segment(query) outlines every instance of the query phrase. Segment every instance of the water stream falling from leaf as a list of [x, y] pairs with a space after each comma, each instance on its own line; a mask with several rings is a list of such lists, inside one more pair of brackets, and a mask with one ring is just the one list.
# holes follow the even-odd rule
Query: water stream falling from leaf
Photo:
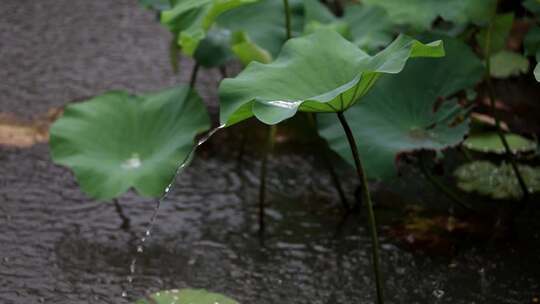
[[171, 180], [164, 190], [161, 196], [156, 201], [156, 205], [152, 215], [143, 235], [139, 240], [136, 248], [136, 252], [130, 263], [129, 270], [129, 274], [127, 277], [128, 287], [122, 291], [121, 297], [126, 298], [128, 295], [128, 291], [132, 286], [134, 273], [135, 274], [138, 256], [144, 252], [144, 243], [150, 238], [152, 231], [154, 225], [162, 203], [167, 197], [180, 173], [184, 168], [192, 159], [197, 148], [210, 139], [216, 132], [225, 127], [225, 125], [221, 125], [211, 130], [198, 140], [186, 157], [178, 166]]

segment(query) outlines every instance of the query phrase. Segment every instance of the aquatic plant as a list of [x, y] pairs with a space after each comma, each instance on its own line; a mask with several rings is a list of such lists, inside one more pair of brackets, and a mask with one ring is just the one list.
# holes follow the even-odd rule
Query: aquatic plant
[[[332, 149], [356, 170], [369, 220], [377, 302], [383, 304], [383, 281], [379, 263], [378, 242], [375, 216], [367, 179], [390, 179], [396, 176], [395, 163], [404, 155], [417, 157], [426, 176], [442, 189], [441, 183], [431, 177], [422, 159], [428, 150], [440, 153], [465, 141], [464, 147], [504, 151], [508, 165], [500, 170], [487, 166], [480, 173], [486, 176], [501, 174], [514, 179], [525, 199], [528, 195], [527, 184], [536, 182], [536, 173], [516, 163], [517, 152], [532, 149], [534, 143], [522, 136], [503, 133], [501, 120], [496, 112], [492, 77], [505, 78], [528, 73], [530, 60], [540, 60], [539, 26], [532, 26], [523, 43], [525, 54], [508, 49], [506, 41], [515, 19], [514, 15], [497, 13], [497, 0], [466, 1], [369, 0], [335, 7], [337, 11], [344, 11], [342, 18], [316, 0], [139, 0], [142, 6], [158, 11], [160, 21], [172, 34], [170, 59], [174, 70], [179, 70], [178, 57], [180, 53], [195, 60], [189, 84], [158, 92], [139, 95], [116, 91], [67, 107], [64, 115], [51, 129], [51, 154], [55, 162], [72, 168], [83, 191], [96, 199], [114, 199], [132, 187], [142, 196], [165, 198], [178, 173], [189, 163], [197, 147], [216, 131], [254, 118], [269, 126], [261, 167], [259, 197], [260, 231], [264, 232], [264, 213], [268, 156], [273, 148], [277, 125], [301, 112], [307, 113], [306, 128], [314, 129], [328, 144], [320, 145], [320, 149]], [[210, 130], [204, 139], [197, 141], [196, 137], [210, 128], [208, 115], [195, 88], [200, 67], [220, 69], [224, 78], [219, 85], [220, 116], [217, 129]], [[481, 98], [462, 95], [465, 90], [473, 91], [483, 77], [499, 142], [489, 133], [474, 133], [468, 139], [470, 110], [474, 106], [482, 107]], [[193, 304], [220, 296], [203, 291], [181, 290], [153, 295], [137, 303], [155, 302], [193, 299]], [[484, 188], [471, 184], [467, 174], [458, 173], [461, 189], [489, 194]], [[227, 78], [226, 64], [236, 59], [246, 67], [235, 77]], [[523, 4], [533, 14], [540, 13], [540, 5], [531, 0]], [[507, 197], [517, 198], [515, 184]], [[538, 64], [533, 73], [539, 80]], [[484, 65], [480, 62], [479, 53], [484, 57]], [[413, 60], [408, 63], [414, 57], [434, 57]], [[338, 193], [344, 192], [337, 182]], [[457, 172], [468, 172], [464, 166]], [[224, 297], [219, 303], [228, 303]], [[406, 32], [419, 40], [401, 33]]]

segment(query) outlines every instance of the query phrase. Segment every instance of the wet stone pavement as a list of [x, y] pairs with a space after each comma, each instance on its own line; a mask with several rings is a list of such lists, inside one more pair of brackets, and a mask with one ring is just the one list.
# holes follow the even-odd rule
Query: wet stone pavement
[[[222, 292], [245, 304], [308, 303], [313, 304], [374, 303], [368, 234], [363, 216], [352, 216], [343, 224], [338, 197], [318, 156], [309, 149], [278, 147], [270, 162], [267, 240], [261, 245], [257, 236], [257, 197], [260, 157], [257, 138], [248, 138], [242, 160], [238, 163], [239, 139], [229, 132], [220, 132], [203, 147], [192, 164], [178, 179], [169, 197], [162, 205], [150, 238], [138, 258], [132, 284], [127, 283], [130, 261], [136, 254], [137, 241], [143, 234], [154, 209], [154, 202], [129, 192], [119, 200], [131, 222], [131, 230], [123, 230], [112, 202], [96, 202], [81, 193], [71, 171], [51, 163], [47, 145], [40, 144], [24, 149], [0, 147], [0, 303], [130, 303], [142, 295], [162, 289], [192, 287]], [[162, 88], [187, 80], [188, 75], [176, 76], [171, 72], [167, 55], [169, 34], [155, 23], [152, 14], [138, 8], [135, 1], [2, 0], [0, 7], [0, 111], [28, 118], [59, 106], [113, 89], [125, 89], [136, 92]], [[435, 255], [410, 250], [388, 232], [397, 219], [383, 215], [392, 212], [384, 203], [389, 186], [379, 185], [375, 198], [379, 205], [383, 267], [388, 303], [450, 303], [454, 304], [489, 303], [531, 303], [540, 296], [540, 230], [534, 215], [522, 224], [524, 231], [517, 239], [500, 244], [485, 240], [459, 243], [453, 255]], [[405, 201], [444, 204], [414, 172], [392, 185], [392, 190], [401, 193]], [[204, 71], [198, 86], [212, 113], [216, 113], [215, 87], [219, 77], [216, 71]], [[356, 185], [352, 173], [342, 168], [341, 172], [349, 194]], [[191, 62], [185, 60], [183, 69], [190, 69]]]

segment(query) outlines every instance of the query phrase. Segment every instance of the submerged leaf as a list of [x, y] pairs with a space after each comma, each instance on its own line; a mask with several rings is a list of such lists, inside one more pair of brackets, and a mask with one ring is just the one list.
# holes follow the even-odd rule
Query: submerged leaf
[[267, 124], [275, 124], [293, 116], [297, 111], [314, 112], [333, 112], [344, 111], [366, 94], [382, 73], [399, 73], [403, 68], [409, 57], [440, 57], [445, 53], [441, 41], [425, 44], [401, 35], [387, 48], [374, 56], [370, 56], [332, 30], [322, 30], [310, 35], [289, 40], [276, 60], [270, 64], [252, 63], [234, 79], [224, 79], [219, 88], [221, 110], [220, 111], [221, 124], [232, 125], [253, 116]]
[[209, 118], [199, 96], [186, 86], [176, 88], [140, 96], [134, 96], [124, 92], [117, 91], [98, 96], [88, 101], [71, 105], [66, 108], [63, 117], [52, 126], [50, 142], [52, 158], [56, 163], [70, 167], [74, 172], [82, 189], [96, 199], [111, 199], [134, 187], [141, 195], [153, 197], [159, 196], [170, 181], [180, 163], [186, 160], [193, 148], [195, 135], [209, 128]]
[[[487, 153], [505, 154], [505, 150], [504, 146], [498, 134], [494, 132], [486, 133], [473, 134], [466, 139], [463, 144], [467, 148], [475, 151]], [[516, 134], [505, 134], [506, 139], [512, 152], [515, 153], [534, 151], [537, 147], [536, 143], [521, 136]]]
[[[467, 192], [476, 192], [482, 195], [490, 196], [494, 199], [520, 199], [522, 196], [522, 191], [511, 165], [504, 163], [499, 166], [487, 161], [476, 161], [460, 166], [454, 173], [457, 179], [457, 184], [460, 189]], [[540, 168], [535, 168], [523, 165], [518, 165], [520, 172], [524, 179], [530, 193], [536, 192], [540, 191]]]
[[[398, 75], [384, 75], [362, 102], [352, 107], [345, 115], [354, 134], [368, 177], [383, 179], [396, 176], [395, 161], [400, 153], [423, 149], [438, 150], [461, 143], [468, 130], [468, 123], [455, 123], [456, 117], [464, 111], [454, 100], [447, 100], [437, 109], [438, 101], [450, 96], [463, 89], [474, 86], [482, 77], [483, 67], [481, 62], [464, 42], [449, 38], [444, 40], [446, 52], [446, 57], [439, 59], [419, 59], [412, 62]], [[319, 132], [328, 142], [331, 148], [352, 165], [354, 164], [346, 137], [335, 115], [319, 115]]]
[[200, 289], [174, 289], [172, 290], [160, 291], [149, 296], [145, 299], [142, 299], [136, 302], [136, 304], [209, 304], [239, 304], [238, 302], [221, 294], [213, 293]]

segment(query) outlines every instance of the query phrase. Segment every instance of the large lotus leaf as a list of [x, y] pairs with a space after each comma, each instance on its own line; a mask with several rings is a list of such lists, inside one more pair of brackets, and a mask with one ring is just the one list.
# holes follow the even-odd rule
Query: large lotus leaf
[[[286, 40], [286, 28], [283, 1], [271, 0], [260, 0], [260, 1], [240, 7], [225, 13], [218, 18], [216, 22], [219, 26], [228, 29], [233, 33], [240, 32], [245, 36], [250, 43], [258, 48], [263, 50], [268, 53], [274, 58], [277, 56]], [[303, 25], [303, 6], [302, 2], [295, 0], [290, 1], [291, 17], [293, 36], [297, 36], [301, 33]]]
[[178, 43], [181, 47], [183, 52], [187, 55], [192, 56], [197, 48], [200, 41], [205, 37], [206, 33], [211, 27], [219, 16], [226, 12], [245, 5], [258, 1], [259, 0], [176, 0], [172, 8], [161, 12], [161, 22], [169, 28], [174, 33], [178, 34]]
[[[486, 133], [482, 133], [472, 134], [464, 141], [463, 145], [469, 149], [480, 152], [489, 153], [504, 154], [506, 150], [498, 134], [494, 132], [490, 132]], [[513, 153], [528, 152], [536, 150], [537, 146], [535, 142], [516, 134], [505, 134], [505, 137], [510, 148]]]
[[172, 289], [174, 290], [161, 291], [153, 294], [144, 299], [137, 301], [136, 304], [218, 304], [239, 304], [237, 301], [220, 294], [208, 292], [209, 291], [198, 289], [180, 289], [182, 290]]
[[385, 10], [377, 6], [357, 5], [350, 5], [346, 7], [344, 19], [349, 26], [349, 30], [351, 34], [353, 42], [361, 48], [367, 51], [375, 51], [389, 44], [392, 40], [392, 31], [393, 25]]
[[507, 38], [511, 30], [514, 19], [514, 15], [515, 14], [511, 13], [506, 14], [496, 15], [493, 20], [491, 27], [486, 27], [480, 30], [476, 35], [476, 39], [482, 50], [482, 51], [486, 50], [486, 46], [488, 31], [490, 32], [490, 54], [493, 54], [502, 50], [505, 48]]
[[376, 5], [385, 9], [394, 23], [402, 25], [410, 25], [417, 29], [429, 29], [434, 21], [440, 16], [445, 20], [460, 24], [465, 24], [471, 22], [478, 24], [486, 23], [492, 15], [494, 11], [496, 0], [396, 0], [363, 0], [362, 3], [372, 5]]
[[118, 196], [132, 187], [145, 196], [155, 197], [161, 194], [170, 181], [178, 165], [185, 160], [194, 146], [194, 136], [209, 128], [209, 118], [199, 96], [186, 86], [177, 88], [140, 96], [134, 96], [124, 92], [111, 92], [94, 98], [88, 101], [71, 105], [66, 108], [63, 116], [52, 126], [50, 142], [52, 157], [55, 162], [69, 167], [73, 170], [82, 189], [91, 196], [100, 199], [108, 199]]
[[[499, 166], [487, 161], [476, 161], [461, 166], [454, 172], [457, 182], [458, 187], [464, 191], [469, 192], [476, 192], [482, 195], [490, 196], [494, 199], [520, 199], [522, 196], [522, 191], [511, 165], [504, 163]], [[536, 192], [540, 191], [540, 168], [535, 168], [524, 165], [519, 165], [518, 168], [527, 186], [530, 193]]]
[[372, 87], [381, 73], [397, 73], [401, 71], [409, 57], [443, 56], [444, 50], [441, 41], [424, 44], [405, 36], [400, 36], [387, 48], [374, 56], [370, 56], [332, 30], [322, 30], [310, 35], [289, 40], [276, 60], [270, 64], [252, 63], [235, 78], [222, 81], [219, 91], [221, 108], [220, 117], [222, 124], [231, 125], [253, 116], [267, 124], [275, 124], [293, 116], [297, 111], [316, 112], [334, 112], [343, 111], [350, 107]]
[[490, 73], [492, 77], [499, 78], [507, 78], [513, 76], [517, 76], [521, 74], [527, 73], [529, 70], [529, 60], [524, 56], [518, 53], [503, 50], [491, 56], [490, 59], [491, 68]]
[[[446, 100], [438, 107], [439, 102], [461, 90], [474, 86], [483, 76], [483, 67], [481, 62], [465, 43], [448, 38], [444, 40], [446, 55], [443, 59], [418, 59], [410, 63], [400, 74], [383, 76], [370, 92], [364, 98], [363, 102], [357, 104], [347, 111], [345, 115], [353, 131], [367, 174], [370, 178], [383, 179], [395, 177], [395, 163], [400, 153], [409, 152], [421, 149], [440, 150], [460, 143], [469, 130], [466, 122], [455, 125], [455, 119], [463, 110], [454, 99]], [[346, 137], [335, 115], [324, 114], [318, 116], [320, 133], [328, 142], [331, 148], [352, 165], [353, 161]]]

